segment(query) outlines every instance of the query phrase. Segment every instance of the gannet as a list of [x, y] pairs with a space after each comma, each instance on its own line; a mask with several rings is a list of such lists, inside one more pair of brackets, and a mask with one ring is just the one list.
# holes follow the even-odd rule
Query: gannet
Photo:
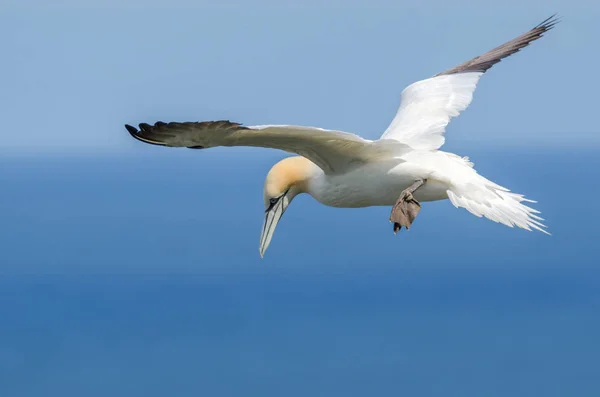
[[195, 122], [157, 122], [153, 125], [141, 123], [138, 129], [130, 125], [124, 125], [133, 138], [152, 145], [201, 149], [222, 146], [246, 146], [278, 149], [298, 155], [281, 160], [271, 168], [266, 177], [263, 194], [265, 213], [258, 253], [262, 258], [272, 239], [276, 226], [292, 201], [298, 194], [307, 193], [322, 204], [333, 207], [353, 208], [375, 206], [392, 206], [390, 218], [395, 233], [404, 227], [408, 230], [421, 209], [421, 202], [449, 199], [454, 206], [464, 208], [471, 213], [511, 227], [547, 232], [538, 211], [524, 204], [536, 202], [480, 176], [468, 158], [439, 150], [445, 141], [444, 132], [451, 119], [467, 108], [480, 77], [495, 64], [525, 47], [554, 27], [558, 21], [554, 15], [527, 32], [483, 54], [452, 68], [410, 85], [402, 91], [400, 105], [394, 119], [378, 140], [368, 140], [352, 133], [313, 127], [286, 125], [267, 125], [247, 126], [226, 120]]

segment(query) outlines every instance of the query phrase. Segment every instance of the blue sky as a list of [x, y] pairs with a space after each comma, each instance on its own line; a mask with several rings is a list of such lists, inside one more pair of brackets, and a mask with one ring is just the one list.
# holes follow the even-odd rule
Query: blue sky
[[0, 17], [0, 34], [5, 62], [0, 65], [4, 133], [0, 150], [9, 153], [121, 153], [146, 152], [156, 149], [141, 146], [125, 135], [122, 124], [163, 120], [197, 120], [225, 118], [249, 124], [284, 123], [321, 126], [356, 132], [368, 138], [377, 138], [395, 115], [401, 90], [411, 82], [422, 79], [479, 54], [523, 32], [557, 11], [564, 21], [539, 42], [493, 68], [480, 82], [472, 105], [448, 127], [448, 148], [490, 144], [512, 146], [585, 146], [599, 142], [595, 121], [595, 97], [600, 85], [590, 68], [600, 60], [595, 47], [600, 28], [596, 22], [599, 6], [586, 1], [550, 1], [524, 6], [515, 1], [482, 6], [474, 2], [409, 2], [399, 1], [339, 2], [304, 2], [292, 5], [268, 1], [238, 2], [105, 2], [38, 2], [8, 1]]

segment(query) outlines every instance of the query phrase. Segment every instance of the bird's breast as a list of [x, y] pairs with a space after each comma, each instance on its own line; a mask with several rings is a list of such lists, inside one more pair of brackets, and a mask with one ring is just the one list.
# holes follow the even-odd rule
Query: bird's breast
[[[429, 178], [428, 170], [419, 168], [405, 162], [381, 163], [370, 164], [340, 175], [331, 175], [321, 174], [310, 180], [309, 185], [309, 193], [318, 201], [325, 205], [334, 207], [353, 208], [373, 206], [393, 206], [402, 192], [420, 178]], [[446, 191], [448, 187], [433, 180], [429, 181], [415, 193], [415, 198], [420, 201], [433, 201], [447, 198]]]

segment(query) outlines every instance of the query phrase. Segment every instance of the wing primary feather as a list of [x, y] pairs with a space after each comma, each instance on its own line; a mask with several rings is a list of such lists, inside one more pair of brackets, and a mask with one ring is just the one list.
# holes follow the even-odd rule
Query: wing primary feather
[[[132, 137], [140, 141], [154, 145], [163, 146], [173, 146], [168, 143], [170, 138], [176, 138], [175, 130], [196, 129], [201, 130], [209, 128], [213, 129], [217, 129], [225, 132], [248, 129], [239, 123], [232, 122], [228, 120], [220, 120], [216, 121], [194, 122], [171, 122], [167, 123], [160, 121], [155, 122], [154, 125], [146, 123], [140, 123], [138, 129], [126, 123], [125, 127]], [[198, 145], [191, 145], [187, 148], [194, 149], [204, 149], [206, 146]]]
[[527, 46], [532, 42], [540, 38], [545, 33], [553, 28], [561, 20], [554, 14], [537, 25], [527, 32], [483, 54], [436, 75], [434, 77], [438, 76], [469, 72], [485, 72], [505, 58], [519, 51]]
[[167, 146], [166, 144], [159, 141], [152, 140], [147, 138], [140, 135], [140, 131], [136, 128], [130, 125], [126, 124], [125, 127], [131, 136], [137, 140], [146, 143], [153, 145], [162, 146]]

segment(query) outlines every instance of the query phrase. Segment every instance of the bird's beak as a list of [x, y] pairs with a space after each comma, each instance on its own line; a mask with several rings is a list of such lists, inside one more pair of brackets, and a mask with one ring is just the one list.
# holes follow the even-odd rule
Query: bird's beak
[[276, 203], [266, 210], [265, 214], [265, 218], [262, 230], [260, 241], [259, 251], [261, 258], [265, 255], [264, 254], [270, 243], [276, 227], [280, 219], [287, 208], [290, 202], [287, 191]]

